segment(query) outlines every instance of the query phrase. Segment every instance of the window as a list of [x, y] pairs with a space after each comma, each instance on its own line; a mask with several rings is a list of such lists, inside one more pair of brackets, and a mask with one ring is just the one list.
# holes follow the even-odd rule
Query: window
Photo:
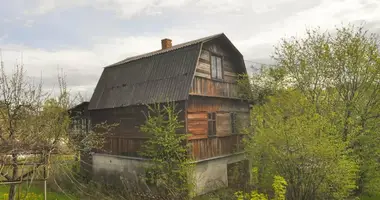
[[210, 113], [208, 113], [208, 135], [211, 136], [215, 136], [216, 134], [216, 113], [214, 112]]
[[223, 78], [222, 69], [222, 58], [218, 56], [211, 56], [211, 70], [212, 78], [217, 79], [221, 79]]
[[231, 132], [232, 134], [236, 134], [237, 133], [236, 122], [236, 113], [230, 113], [231, 125]]

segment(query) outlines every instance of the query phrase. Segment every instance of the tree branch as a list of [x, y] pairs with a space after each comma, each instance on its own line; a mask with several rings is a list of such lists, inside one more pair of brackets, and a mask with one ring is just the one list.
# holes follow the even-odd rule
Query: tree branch
[[33, 174], [42, 164], [40, 163], [41, 164], [37, 164], [35, 168], [26, 173], [22, 175], [15, 180], [20, 181], [25, 178]]
[[9, 182], [11, 179], [11, 177], [9, 175], [5, 174], [2, 172], [0, 172], [0, 175], [7, 179]]

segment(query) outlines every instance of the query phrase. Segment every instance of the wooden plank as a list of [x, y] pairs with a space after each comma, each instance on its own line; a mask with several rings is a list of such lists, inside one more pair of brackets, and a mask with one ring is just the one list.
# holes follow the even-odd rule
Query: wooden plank
[[224, 71], [224, 75], [226, 76], [237, 77], [237, 74], [234, 72]]
[[[188, 140], [192, 140], [203, 139], [207, 139], [208, 136], [206, 135], [190, 135], [188, 138]], [[200, 143], [195, 142], [191, 144], [195, 145], [193, 147], [193, 149], [197, 149], [199, 148], [198, 145]]]
[[233, 72], [234, 66], [233, 64], [229, 59], [225, 58], [224, 57], [223, 63], [224, 61], [223, 68], [228, 68], [232, 69]]
[[237, 79], [237, 77], [225, 76], [224, 75], [224, 80], [232, 83], [235, 83]]
[[230, 117], [230, 113], [217, 113], [216, 116], [216, 121], [217, 125], [216, 134], [218, 136], [225, 136], [231, 134], [231, 126]]
[[210, 64], [212, 63], [208, 60], [202, 59], [204, 58], [199, 58], [199, 62], [206, 63], [206, 64]]
[[229, 99], [217, 98], [212, 98], [196, 96], [191, 96], [188, 102], [188, 111], [189, 113], [204, 112], [212, 112], [219, 111], [232, 112], [230, 111], [239, 112], [245, 112], [249, 113], [249, 104], [240, 100]]
[[202, 62], [199, 62], [197, 66], [197, 69], [205, 71], [205, 73], [207, 73], [211, 74], [211, 68], [210, 64]]
[[197, 68], [196, 71], [197, 72], [202, 73], [208, 75], [210, 75], [209, 70], [208, 71], [206, 70]]
[[197, 160], [210, 158], [213, 157], [232, 154], [232, 153], [243, 150], [242, 143], [242, 141], [243, 135], [229, 135], [231, 136], [221, 137], [217, 137], [207, 138], [203, 136], [193, 136], [189, 137], [189, 142], [192, 147], [192, 154], [193, 158]]
[[193, 85], [197, 87], [189, 92], [192, 94], [198, 94], [206, 96], [224, 97], [237, 98], [238, 98], [237, 93], [237, 87], [236, 83], [227, 82], [223, 82], [211, 80], [209, 79], [196, 76], [193, 81]]
[[202, 60], [210, 61], [210, 52], [204, 49], [202, 49], [201, 53], [200, 58], [204, 59]]
[[207, 135], [208, 127], [208, 122], [207, 113], [203, 112], [199, 112], [201, 113], [189, 113], [187, 114], [188, 118], [188, 132], [194, 135]]
[[195, 119], [207, 119], [207, 113], [203, 113], [201, 112], [199, 113], [188, 113], [188, 120]]
[[196, 71], [195, 74], [195, 76], [205, 78], [211, 78], [211, 75], [209, 74], [204, 73]]

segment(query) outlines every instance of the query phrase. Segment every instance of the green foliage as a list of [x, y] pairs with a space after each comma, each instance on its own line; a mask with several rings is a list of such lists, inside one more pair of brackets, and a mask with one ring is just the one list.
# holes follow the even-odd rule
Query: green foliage
[[275, 195], [274, 200], [285, 200], [287, 182], [286, 181], [283, 177], [279, 176], [274, 176], [274, 181], [272, 185], [273, 189], [274, 189]]
[[[298, 187], [304, 192], [311, 188], [314, 194], [319, 194], [315, 198], [326, 198], [341, 199], [355, 191], [355, 195], [366, 194], [380, 194], [380, 165], [379, 161], [380, 153], [380, 135], [378, 131], [380, 127], [380, 74], [380, 54], [378, 48], [380, 43], [377, 35], [372, 34], [360, 27], [348, 26], [337, 28], [333, 34], [316, 29], [307, 30], [306, 37], [285, 39], [277, 46], [273, 57], [276, 62], [276, 66], [261, 73], [248, 82], [252, 87], [247, 87], [247, 80], [245, 87], [246, 96], [256, 103], [252, 115], [253, 128], [247, 132], [250, 136], [248, 149], [252, 155], [252, 159], [259, 169], [260, 180], [270, 180], [270, 171], [282, 171], [280, 174], [289, 182], [288, 191]], [[270, 181], [265, 181], [260, 183], [263, 188], [270, 188]], [[286, 193], [290, 199], [296, 199], [291, 192]], [[294, 180], [284, 174], [293, 175]], [[298, 177], [293, 174], [303, 174]], [[327, 170], [325, 174], [322, 169]]]
[[[273, 188], [275, 195], [273, 199], [274, 200], [285, 200], [286, 189], [287, 183], [283, 177], [279, 176], [274, 176], [273, 184]], [[235, 196], [237, 199], [238, 200], [269, 200], [268, 195], [261, 193], [260, 193], [256, 190], [254, 190], [250, 192], [252, 193], [245, 193], [241, 191], [235, 192]], [[256, 172], [256, 170], [253, 170], [253, 172]]]
[[343, 141], [347, 141], [351, 158], [355, 159], [360, 166], [360, 176], [357, 181], [358, 187], [357, 193], [380, 193], [380, 175], [378, 158], [380, 157], [379, 146], [380, 135], [378, 131], [380, 124], [380, 80], [380, 54], [378, 49], [379, 41], [378, 36], [360, 27], [348, 26], [336, 29], [336, 34], [323, 33], [318, 29], [307, 31], [307, 37], [302, 39], [284, 40], [277, 49], [274, 58], [279, 62], [278, 67], [284, 70], [288, 78], [292, 80], [293, 86], [302, 92], [305, 97], [311, 101], [318, 112], [333, 121]]
[[[40, 194], [38, 195], [32, 192], [29, 193], [20, 195], [20, 199], [27, 200], [43, 200], [43, 194]], [[7, 200], [9, 198], [9, 194], [4, 194], [3, 197], [4, 195], [4, 200]]]
[[279, 174], [288, 181], [287, 194], [291, 199], [322, 199], [326, 198], [333, 199], [340, 199], [349, 196], [351, 191], [355, 188], [355, 181], [357, 168], [355, 162], [345, 155], [346, 143], [342, 141], [336, 126], [330, 122], [328, 118], [323, 117], [316, 112], [315, 107], [311, 106], [309, 101], [298, 92], [294, 91], [283, 91], [269, 98], [267, 103], [263, 105], [254, 107], [252, 111], [252, 127], [251, 134], [246, 141], [246, 147], [254, 167], [258, 168], [258, 183], [261, 188], [269, 188], [272, 183], [271, 174]]
[[193, 183], [192, 180], [192, 163], [188, 153], [189, 148], [186, 143], [187, 139], [187, 135], [178, 132], [183, 128], [183, 122], [179, 120], [179, 113], [176, 109], [175, 104], [168, 103], [167, 105], [163, 105], [157, 104], [152, 107], [148, 105], [149, 111], [146, 122], [141, 128], [142, 132], [149, 134], [149, 139], [144, 143], [141, 155], [151, 159], [151, 164], [146, 168], [147, 176], [147, 181], [155, 185], [159, 188], [160, 192], [174, 197], [185, 196], [192, 192]]
[[268, 199], [267, 195], [256, 192], [258, 191], [253, 191], [250, 193], [244, 193], [240, 191], [238, 192], [236, 192], [235, 195], [237, 199], [238, 200], [268, 200]]

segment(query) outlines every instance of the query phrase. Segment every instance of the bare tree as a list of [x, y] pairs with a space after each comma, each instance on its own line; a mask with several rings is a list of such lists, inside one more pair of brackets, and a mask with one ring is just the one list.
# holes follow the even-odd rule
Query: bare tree
[[68, 111], [71, 102], [69, 93], [67, 92], [65, 80], [61, 77], [59, 78], [60, 88], [60, 92], [58, 96], [52, 97], [42, 91], [42, 82], [37, 83], [25, 76], [25, 73], [22, 66], [16, 66], [12, 74], [6, 74], [4, 66], [1, 66], [0, 73], [0, 173], [2, 184], [10, 184], [9, 191], [9, 200], [14, 200], [16, 196], [16, 187], [25, 180], [40, 179], [46, 180], [46, 174], [49, 170], [50, 161], [52, 156], [71, 155], [77, 152], [94, 148], [100, 148], [103, 143], [103, 134], [109, 130], [104, 128], [101, 132], [89, 131], [86, 136], [78, 138], [75, 133], [69, 130], [70, 119]]

